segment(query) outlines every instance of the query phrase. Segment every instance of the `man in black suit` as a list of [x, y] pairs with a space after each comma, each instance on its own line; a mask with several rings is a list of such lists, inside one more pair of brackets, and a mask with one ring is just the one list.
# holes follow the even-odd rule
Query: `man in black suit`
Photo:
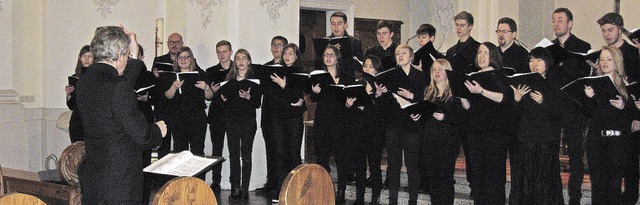
[[[563, 130], [563, 136], [562, 140], [567, 146], [569, 158], [569, 167], [570, 175], [568, 185], [569, 205], [580, 204], [580, 200], [582, 196], [581, 187], [583, 182], [584, 166], [584, 151], [583, 147], [584, 139], [584, 130], [586, 125], [585, 118], [578, 104], [572, 101], [568, 102], [569, 109], [563, 116], [562, 122]], [[557, 38], [552, 41], [554, 44], [559, 45], [569, 51], [573, 52], [584, 53], [588, 52], [591, 48], [590, 44], [582, 40], [570, 33], [573, 25], [573, 16], [570, 10], [566, 8], [556, 8], [552, 15], [552, 22], [554, 33]], [[564, 68], [557, 70], [582, 70], [577, 67], [585, 67], [584, 63], [577, 62], [574, 58], [564, 62], [560, 62], [560, 66]], [[574, 73], [561, 77], [566, 78], [565, 83], [567, 83], [589, 73]]]
[[469, 73], [477, 71], [475, 67], [475, 63], [476, 53], [480, 43], [471, 37], [470, 33], [473, 27], [474, 21], [473, 15], [465, 11], [462, 11], [454, 16], [454, 21], [455, 25], [456, 33], [459, 39], [457, 43], [447, 50], [446, 56], [452, 65], [454, 71]]
[[418, 41], [420, 48], [416, 51], [413, 59], [412, 64], [421, 70], [422, 70], [426, 77], [425, 79], [430, 79], [430, 69], [434, 61], [433, 61], [432, 57], [437, 59], [446, 57], [438, 51], [434, 46], [433, 43], [435, 40], [436, 31], [435, 27], [430, 24], [423, 24], [416, 30], [416, 37]]
[[[138, 55], [138, 47], [134, 33], [126, 33], [122, 27], [112, 26], [98, 27], [92, 40], [91, 47], [96, 63], [92, 65], [78, 82], [76, 90], [78, 108], [85, 130], [85, 157], [78, 169], [78, 174], [82, 188], [82, 204], [142, 204], [143, 198], [143, 150], [154, 148], [161, 143], [161, 139], [166, 135], [166, 126], [164, 121], [149, 124], [138, 107], [135, 93], [133, 90], [138, 71], [144, 69], [144, 63], [136, 59]], [[129, 53], [134, 57], [129, 60]]]
[[516, 42], [517, 32], [517, 26], [516, 22], [512, 19], [508, 17], [502, 17], [498, 22], [496, 32], [498, 39], [498, 44], [500, 48], [500, 52], [503, 62], [503, 66], [515, 69], [515, 73], [526, 73], [531, 72], [528, 65], [529, 60], [528, 57], [529, 54], [527, 50]]
[[395, 58], [395, 50], [397, 46], [392, 40], [394, 33], [395, 28], [392, 22], [385, 20], [381, 20], [377, 23], [376, 32], [376, 36], [378, 44], [370, 48], [365, 52], [365, 56], [374, 55], [381, 59], [382, 67], [380, 72], [393, 68], [397, 65]]
[[[152, 66], [152, 70], [156, 78], [160, 77], [159, 76], [158, 71], [172, 71], [172, 66], [176, 59], [177, 53], [183, 46], [184, 43], [181, 35], [177, 33], [173, 33], [168, 36], [167, 45], [170, 51], [166, 54], [161, 56], [155, 57]], [[150, 91], [151, 102], [154, 106], [154, 117], [157, 119], [165, 119], [165, 115], [167, 107], [166, 104], [166, 98], [164, 95], [164, 90], [161, 89], [160, 82], [157, 82], [155, 87]], [[158, 149], [158, 158], [161, 158], [167, 155], [171, 150], [171, 143], [172, 139], [171, 134], [171, 129], [168, 132], [169, 137], [164, 137], [162, 144]]]
[[[639, 79], [640, 59], [638, 48], [635, 47], [623, 40], [622, 35], [622, 29], [624, 25], [623, 19], [621, 15], [616, 13], [607, 13], [596, 22], [600, 25], [603, 38], [608, 46], [617, 47], [622, 51], [624, 68], [628, 82], [633, 82]], [[622, 198], [623, 204], [635, 204], [638, 200], [639, 169], [638, 156], [639, 147], [638, 146], [639, 140], [637, 134], [628, 134], [623, 136], [623, 139], [626, 143], [626, 165], [623, 173], [624, 183], [624, 190]]]

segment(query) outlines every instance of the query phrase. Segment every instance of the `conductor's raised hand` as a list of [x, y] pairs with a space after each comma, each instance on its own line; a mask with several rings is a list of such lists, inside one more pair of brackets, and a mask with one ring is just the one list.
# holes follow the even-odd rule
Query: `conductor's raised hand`
[[250, 93], [251, 87], [249, 87], [246, 91], [241, 89], [239, 91], [239, 96], [242, 98], [249, 100], [251, 99], [251, 95]]
[[156, 122], [155, 124], [160, 128], [163, 139], [167, 134], [167, 127], [164, 121], [161, 120], [161, 121]]
[[137, 59], [138, 53], [139, 53], [139, 49], [135, 32], [127, 30], [121, 24], [120, 26], [124, 31], [126, 34], [130, 39], [129, 50], [131, 58]]

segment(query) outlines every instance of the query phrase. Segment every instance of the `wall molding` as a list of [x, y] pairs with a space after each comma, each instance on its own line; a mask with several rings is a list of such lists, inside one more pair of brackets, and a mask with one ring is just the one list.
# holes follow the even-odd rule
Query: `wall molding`
[[194, 3], [198, 5], [195, 6], [198, 6], [200, 10], [200, 16], [201, 24], [205, 30], [207, 27], [211, 22], [213, 15], [214, 6], [221, 6], [221, 0], [189, 0], [189, 4], [194, 5]]
[[92, 0], [95, 5], [98, 6], [97, 10], [101, 15], [102, 17], [106, 19], [106, 16], [112, 14], [111, 9], [112, 7], [116, 6], [119, 2], [121, 0]]
[[281, 17], [280, 13], [280, 9], [285, 8], [283, 7], [287, 6], [287, 1], [289, 0], [260, 0], [260, 5], [265, 9], [270, 20], [273, 21], [273, 25], [274, 27], [277, 25], [278, 21]]
[[19, 101], [18, 97], [19, 95], [17, 91], [13, 90], [0, 90], [0, 103], [15, 103]]
[[303, 9], [319, 10], [332, 11], [342, 11], [351, 9], [351, 7], [354, 3], [354, 0], [300, 0], [300, 8]]

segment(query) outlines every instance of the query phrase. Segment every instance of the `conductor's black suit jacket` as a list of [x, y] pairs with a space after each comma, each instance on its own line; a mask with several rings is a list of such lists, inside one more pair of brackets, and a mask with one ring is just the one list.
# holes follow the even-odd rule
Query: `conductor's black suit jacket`
[[85, 131], [85, 158], [78, 170], [82, 193], [82, 204], [104, 204], [141, 203], [142, 197], [143, 171], [142, 150], [154, 148], [161, 143], [162, 136], [159, 127], [153, 124], [148, 124], [144, 116], [137, 105], [136, 96], [132, 86], [137, 76], [131, 76], [132, 69], [138, 70], [144, 67], [142, 61], [131, 59], [128, 64], [124, 76], [119, 76], [116, 69], [110, 65], [102, 63], [96, 63], [92, 65], [79, 81], [76, 88], [77, 96], [77, 104]]

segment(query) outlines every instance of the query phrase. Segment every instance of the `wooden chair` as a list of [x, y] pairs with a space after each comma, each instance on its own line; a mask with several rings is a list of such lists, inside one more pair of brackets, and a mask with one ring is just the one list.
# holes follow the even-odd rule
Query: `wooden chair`
[[76, 187], [80, 187], [79, 178], [77, 172], [78, 168], [84, 159], [85, 147], [84, 141], [78, 141], [73, 143], [63, 150], [62, 154], [60, 156], [60, 160], [58, 166], [60, 177], [70, 185]]
[[315, 164], [302, 164], [293, 169], [287, 176], [281, 188], [279, 199], [281, 205], [296, 205], [300, 204], [311, 205], [330, 205], [335, 204], [334, 186], [331, 177], [322, 166]]
[[10, 205], [47, 205], [43, 201], [36, 197], [31, 195], [19, 193], [10, 193], [12, 194], [8, 194], [0, 196], [0, 204], [5, 205], [5, 204]]
[[205, 182], [198, 178], [192, 177], [178, 177], [167, 182], [159, 189], [155, 196], [152, 205], [177, 205], [181, 204], [204, 205], [218, 205], [214, 194], [210, 187]]

